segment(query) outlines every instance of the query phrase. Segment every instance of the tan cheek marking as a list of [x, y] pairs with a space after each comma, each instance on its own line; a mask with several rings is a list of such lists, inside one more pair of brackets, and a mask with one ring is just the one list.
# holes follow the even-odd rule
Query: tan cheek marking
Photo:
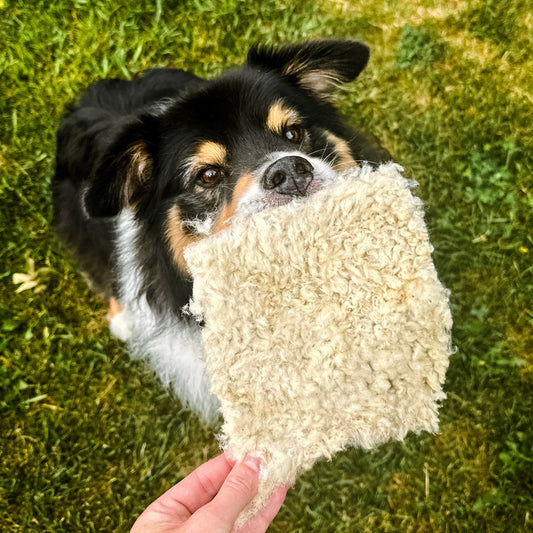
[[231, 202], [224, 206], [215, 226], [215, 232], [221, 231], [227, 228], [229, 224], [229, 220], [234, 216], [237, 210], [239, 203], [245, 194], [256, 182], [252, 175], [243, 175], [238, 181], [235, 186]]
[[352, 154], [347, 142], [330, 132], [328, 132], [326, 137], [329, 143], [333, 145], [337, 158], [333, 164], [333, 166], [336, 171], [343, 171], [358, 165], [353, 158]]
[[172, 254], [173, 260], [183, 274], [190, 277], [190, 273], [186, 262], [183, 255], [183, 252], [186, 247], [200, 241], [200, 236], [191, 235], [186, 233], [183, 228], [183, 223], [179, 207], [174, 206], [168, 211], [165, 230], [166, 237]]
[[225, 166], [227, 158], [227, 150], [222, 144], [211, 141], [205, 141], [198, 146], [191, 162], [193, 167], [201, 168], [207, 165], [220, 166]]
[[279, 100], [270, 107], [266, 123], [266, 127], [273, 132], [277, 134], [282, 134], [284, 129], [286, 127], [299, 121], [299, 117], [295, 110], [286, 105], [282, 100]]

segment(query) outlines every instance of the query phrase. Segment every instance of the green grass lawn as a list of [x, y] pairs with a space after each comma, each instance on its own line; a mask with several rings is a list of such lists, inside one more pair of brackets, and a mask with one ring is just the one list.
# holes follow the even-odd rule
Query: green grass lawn
[[145, 366], [129, 360], [122, 344], [110, 336], [105, 324], [105, 305], [91, 294], [68, 254], [58, 245], [51, 230], [50, 178], [53, 172], [55, 130], [66, 105], [90, 83], [104, 76], [131, 78], [151, 66], [182, 67], [208, 78], [244, 60], [248, 47], [257, 41], [273, 43], [323, 37], [356, 37], [371, 45], [372, 60], [360, 79], [343, 91], [338, 104], [354, 125], [374, 133], [419, 182], [441, 280], [451, 290], [456, 352], [450, 362], [439, 435], [409, 436], [404, 443], [389, 443], [371, 453], [352, 449], [316, 466], [296, 483], [270, 530], [274, 532], [533, 531], [533, 125], [533, 6], [531, 1], [433, 0], [414, 1], [294, 0], [284, 3], [273, 0], [44, 1], [0, 0], [0, 488], [0, 530], [5, 532], [126, 531], [148, 503], [206, 459], [218, 453], [217, 439], [159, 385]]

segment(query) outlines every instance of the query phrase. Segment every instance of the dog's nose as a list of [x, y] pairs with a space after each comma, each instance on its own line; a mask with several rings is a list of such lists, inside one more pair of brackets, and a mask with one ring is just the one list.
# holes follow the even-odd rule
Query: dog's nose
[[263, 177], [263, 187], [268, 190], [272, 190], [277, 193], [281, 194], [297, 196], [305, 196], [307, 189], [313, 178], [313, 165], [306, 159], [299, 156], [285, 156], [272, 163], [266, 170]]

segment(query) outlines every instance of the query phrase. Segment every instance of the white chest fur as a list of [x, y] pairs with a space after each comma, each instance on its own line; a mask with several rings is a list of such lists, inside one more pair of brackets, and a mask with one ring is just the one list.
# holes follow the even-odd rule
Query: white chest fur
[[119, 300], [124, 311], [113, 319], [110, 326], [112, 333], [126, 341], [132, 357], [144, 360], [151, 366], [163, 384], [171, 388], [185, 405], [200, 416], [207, 424], [213, 424], [217, 420], [219, 404], [217, 398], [210, 393], [209, 381], [206, 373], [200, 327], [195, 324], [182, 321], [174, 315], [165, 316], [154, 312], [141, 292], [141, 267], [136, 245], [140, 229], [130, 210], [125, 210], [118, 216], [116, 236]]

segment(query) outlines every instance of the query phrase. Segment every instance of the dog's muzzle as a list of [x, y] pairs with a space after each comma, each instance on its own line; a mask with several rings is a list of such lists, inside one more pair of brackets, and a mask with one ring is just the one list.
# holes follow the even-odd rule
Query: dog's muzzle
[[307, 159], [299, 156], [286, 156], [277, 160], [268, 167], [264, 173], [262, 181], [262, 185], [264, 189], [280, 194], [295, 196], [305, 196], [308, 188], [314, 177], [313, 173], [314, 167]]

